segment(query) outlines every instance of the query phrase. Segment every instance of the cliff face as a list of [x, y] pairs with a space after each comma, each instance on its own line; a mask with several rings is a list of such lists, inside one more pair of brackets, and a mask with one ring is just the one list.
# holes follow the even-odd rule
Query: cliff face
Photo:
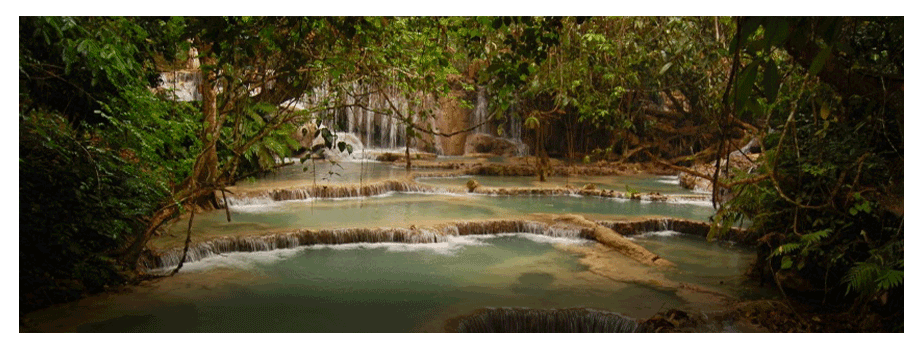
[[[441, 97], [439, 101], [441, 116], [436, 122], [437, 126], [442, 133], [448, 134], [469, 128], [471, 127], [469, 116], [472, 110], [463, 108], [458, 100], [464, 97], [463, 91], [453, 90], [449, 96]], [[440, 144], [444, 155], [463, 155], [465, 146], [469, 132], [464, 132], [450, 137], [436, 136], [436, 138]]]

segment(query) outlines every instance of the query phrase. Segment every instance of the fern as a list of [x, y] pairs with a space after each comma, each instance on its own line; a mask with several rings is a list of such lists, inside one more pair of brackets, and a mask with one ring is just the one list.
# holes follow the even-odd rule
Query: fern
[[803, 248], [805, 244], [796, 242], [794, 243], [788, 243], [780, 246], [771, 253], [770, 257], [774, 257], [787, 254], [791, 254]]
[[822, 239], [828, 237], [832, 230], [832, 229], [828, 228], [823, 230], [818, 231], [802, 236], [801, 239], [802, 242], [808, 245], [816, 244]]
[[887, 269], [880, 276], [876, 281], [878, 288], [882, 290], [887, 290], [899, 286], [903, 284], [903, 271]]
[[843, 280], [843, 282], [847, 283], [846, 294], [856, 291], [860, 294], [869, 294], [871, 287], [880, 273], [880, 266], [873, 263], [861, 262], [852, 267], [848, 272]]

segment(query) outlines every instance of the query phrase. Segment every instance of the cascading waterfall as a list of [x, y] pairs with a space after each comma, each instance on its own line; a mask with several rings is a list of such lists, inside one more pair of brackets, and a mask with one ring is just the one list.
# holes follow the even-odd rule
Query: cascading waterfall
[[202, 98], [198, 88], [201, 83], [201, 74], [196, 71], [175, 71], [171, 72], [162, 72], [160, 75], [161, 82], [158, 88], [168, 91], [167, 93], [173, 100], [186, 102], [191, 101], [200, 101]]
[[480, 125], [475, 130], [479, 133], [491, 134], [486, 123], [488, 116], [488, 109], [489, 105], [486, 96], [486, 88], [482, 86], [477, 88], [477, 96], [475, 108], [471, 115], [472, 121], [471, 120], [472, 125]]
[[[636, 221], [595, 221], [600, 225], [609, 228], [625, 237], [639, 235], [647, 232], [664, 231], [674, 231], [700, 237], [707, 238], [711, 229], [711, 223], [690, 220], [671, 218], [653, 218], [649, 219]], [[723, 239], [734, 242], [744, 243], [749, 244], [759, 237], [752, 237], [747, 230], [735, 227], [730, 227]]]
[[[450, 222], [429, 227], [393, 228], [356, 228], [313, 230], [300, 230], [256, 236], [235, 236], [215, 238], [191, 244], [185, 262], [193, 262], [224, 253], [267, 251], [319, 244], [382, 243], [387, 242], [417, 244], [446, 242], [445, 236], [487, 235], [506, 233], [527, 233], [562, 238], [594, 240], [593, 229], [589, 227], [575, 226], [560, 223], [550, 224], [524, 219]], [[678, 219], [655, 218], [633, 221], [594, 221], [599, 225], [612, 229], [624, 236], [630, 236], [667, 229], [699, 236], [706, 237], [710, 227], [710, 223]], [[142, 266], [151, 270], [171, 268], [179, 264], [183, 251], [183, 247], [177, 247], [153, 253], [141, 259]], [[753, 237], [746, 236], [746, 231], [739, 229], [731, 229], [728, 239], [743, 242], [753, 241]]]
[[[517, 140], [521, 142], [522, 136], [522, 132], [523, 122], [516, 109], [515, 105], [511, 105], [510, 110], [509, 136], [512, 140]], [[526, 150], [527, 152], [527, 145]]]
[[454, 223], [447, 226], [450, 233], [463, 236], [468, 235], [481, 235], [501, 233], [529, 233], [543, 235], [553, 237], [591, 239], [592, 234], [590, 229], [568, 226], [559, 224], [549, 225], [543, 223], [527, 220], [502, 220], [498, 221], [477, 221]]
[[[395, 108], [414, 123], [420, 122], [416, 115], [428, 107], [410, 102], [410, 97], [403, 94], [394, 87], [388, 87], [383, 91], [375, 93], [370, 92], [369, 87], [355, 82], [352, 87], [355, 95], [347, 93], [343, 95], [335, 94], [324, 86], [314, 88], [311, 93], [299, 101], [298, 106], [317, 105], [324, 101], [341, 100], [345, 107], [321, 113], [320, 116], [324, 123], [336, 131], [357, 134], [366, 147], [377, 149], [397, 150], [403, 148], [407, 133], [397, 115], [376, 112], [389, 110]], [[487, 122], [489, 114], [489, 97], [485, 87], [478, 87], [474, 109], [470, 113], [469, 125], [478, 125], [474, 132], [495, 135], [496, 133]], [[514, 110], [510, 110], [510, 117], [505, 138], [517, 145], [517, 156], [527, 155], [529, 147], [521, 141], [522, 133], [522, 121]], [[433, 108], [433, 118], [440, 118], [443, 114], [439, 108]], [[433, 142], [434, 150], [440, 153], [442, 148], [440, 142]], [[434, 128], [439, 123], [431, 123]], [[365, 109], [356, 105], [368, 106]]]
[[[337, 132], [353, 133], [359, 135], [364, 147], [393, 150], [403, 148], [406, 132], [397, 116], [375, 112], [393, 109], [387, 100], [414, 123], [420, 122], [416, 115], [424, 108], [428, 109], [431, 99], [423, 107], [410, 102], [410, 97], [403, 94], [395, 87], [387, 87], [384, 92], [372, 93], [366, 85], [356, 82], [350, 87], [354, 94], [337, 91], [326, 84], [321, 84], [303, 96], [283, 102], [281, 107], [303, 110], [315, 106], [339, 102], [346, 106], [318, 112], [316, 116], [326, 125]], [[161, 83], [157, 89], [170, 91], [173, 99], [181, 101], [191, 101], [202, 100], [198, 88], [201, 83], [201, 74], [197, 71], [161, 72]], [[467, 122], [471, 125], [478, 125], [474, 132], [496, 136], [496, 131], [487, 123], [489, 112], [489, 95], [485, 87], [478, 87], [476, 91], [476, 102]], [[528, 154], [528, 147], [521, 141], [522, 133], [522, 120], [513, 107], [510, 111], [508, 127], [504, 138], [511, 141], [517, 145], [517, 155], [522, 156]], [[432, 111], [433, 118], [440, 118], [445, 115], [437, 106]], [[433, 150], [441, 154], [442, 150], [441, 142], [432, 142]], [[435, 130], [440, 123], [436, 122], [431, 124]], [[357, 105], [368, 106], [363, 108]]]
[[[410, 180], [385, 180], [374, 183], [362, 184], [322, 185], [299, 188], [288, 188], [253, 191], [241, 191], [231, 194], [226, 194], [226, 205], [222, 196], [218, 196], [218, 207], [231, 206], [242, 206], [264, 204], [281, 201], [320, 199], [351, 198], [378, 196], [394, 192], [413, 193], [458, 194], [467, 193], [466, 189], [459, 188], [445, 188], [423, 184]], [[503, 196], [520, 196], [524, 195], [543, 196], [570, 196], [574, 195], [621, 199], [627, 200], [632, 198], [630, 194], [608, 190], [592, 189], [521, 187], [490, 187], [482, 186], [475, 189], [473, 193], [482, 195]], [[644, 194], [632, 199], [639, 201], [660, 202], [682, 202], [694, 197], [702, 196], [676, 195]], [[418, 174], [424, 176], [433, 176], [430, 174]]]
[[617, 313], [590, 309], [538, 309], [516, 308], [489, 308], [480, 310], [459, 320], [451, 321], [446, 325], [447, 331], [466, 333], [632, 333], [645, 331], [637, 321]]
[[[318, 231], [304, 230], [258, 236], [246, 236], [222, 237], [190, 245], [185, 262], [192, 262], [223, 253], [269, 251], [279, 249], [287, 249], [318, 244], [380, 243], [385, 242], [408, 243], [439, 243], [444, 239], [440, 233], [432, 230], [416, 230], [401, 228], [352, 228], [344, 229], [322, 230]], [[181, 258], [184, 247], [177, 247], [142, 259], [142, 266], [150, 270], [169, 268], [177, 266]]]
[[[388, 242], [417, 244], [445, 242], [445, 236], [483, 235], [506, 233], [529, 233], [553, 237], [591, 239], [591, 229], [587, 229], [557, 224], [551, 225], [528, 220], [501, 220], [499, 221], [480, 221], [449, 223], [427, 228], [355, 228], [324, 230], [301, 230], [257, 236], [238, 236], [217, 238], [191, 244], [185, 262], [193, 262], [224, 253], [267, 251], [319, 244], [380, 243]], [[144, 267], [151, 270], [170, 268], [178, 265], [183, 253], [183, 247], [176, 247], [144, 257], [141, 262]]]
[[[264, 204], [281, 201], [320, 199], [349, 198], [378, 196], [394, 192], [413, 193], [440, 193], [444, 194], [455, 193], [461, 193], [460, 189], [454, 191], [405, 180], [385, 180], [376, 183], [335, 185], [322, 185], [299, 188], [289, 188], [250, 192], [242, 192], [234, 194], [227, 194], [226, 204], [232, 207]], [[219, 208], [225, 206], [224, 199], [219, 196], [218, 201]]]

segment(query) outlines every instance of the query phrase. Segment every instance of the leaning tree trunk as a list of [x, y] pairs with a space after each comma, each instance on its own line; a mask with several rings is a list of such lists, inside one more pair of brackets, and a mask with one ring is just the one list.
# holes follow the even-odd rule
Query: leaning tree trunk
[[[192, 175], [185, 184], [188, 191], [194, 191], [198, 188], [207, 187], [215, 188], [219, 179], [218, 169], [217, 142], [220, 135], [220, 127], [218, 119], [216, 74], [217, 70], [215, 58], [211, 54], [211, 44], [201, 44], [201, 60], [202, 80], [199, 88], [202, 98], [203, 129], [200, 136], [203, 143], [203, 148], [194, 165]], [[193, 199], [193, 205], [200, 207], [213, 207], [217, 205], [216, 197], [212, 193], [199, 198]]]
[[195, 166], [193, 176], [196, 182], [200, 184], [212, 184], [216, 182], [218, 174], [218, 165], [216, 147], [220, 129], [217, 123], [217, 91], [215, 82], [216, 76], [214, 65], [215, 61], [213, 57], [206, 57], [202, 59], [203, 61], [202, 82], [200, 87], [203, 103], [202, 111], [203, 115], [203, 130], [201, 136], [204, 146], [203, 151], [198, 161]]

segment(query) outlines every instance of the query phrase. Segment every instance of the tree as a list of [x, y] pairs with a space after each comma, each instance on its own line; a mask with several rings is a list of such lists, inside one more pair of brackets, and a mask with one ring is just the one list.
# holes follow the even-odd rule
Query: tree
[[903, 25], [902, 18], [741, 18], [735, 45], [740, 64], [734, 87], [733, 109], [737, 115], [763, 119], [765, 124], [761, 137], [766, 150], [760, 176], [750, 175], [751, 183], [733, 187], [734, 197], [717, 214], [726, 223], [743, 218], [752, 220], [752, 230], [761, 233], [766, 246], [764, 268], [776, 276], [798, 276], [808, 282], [823, 301], [835, 306], [852, 306], [856, 312], [878, 311], [888, 317], [889, 327], [902, 327], [903, 234], [902, 194], [903, 178]]
[[20, 104], [19, 115], [20, 163], [20, 311], [25, 312], [52, 302], [71, 300], [84, 293], [100, 291], [106, 286], [122, 282], [128, 277], [115, 261], [118, 250], [140, 230], [147, 215], [155, 209], [155, 204], [168, 194], [171, 183], [191, 172], [191, 163], [184, 161], [186, 149], [196, 146], [190, 109], [155, 97], [148, 88], [156, 73], [150, 58], [159, 48], [145, 40], [153, 29], [138, 22], [123, 18], [23, 17], [20, 21]]

